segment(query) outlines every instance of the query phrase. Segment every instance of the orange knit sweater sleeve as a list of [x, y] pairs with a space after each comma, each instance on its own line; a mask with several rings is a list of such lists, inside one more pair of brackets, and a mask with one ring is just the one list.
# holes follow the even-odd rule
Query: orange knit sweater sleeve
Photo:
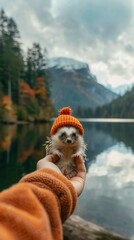
[[77, 199], [77, 195], [74, 188], [68, 179], [62, 175], [52, 170], [48, 169], [41, 169], [23, 177], [19, 183], [0, 193], [0, 240], [60, 240], [63, 238], [62, 233], [62, 224], [70, 215], [73, 211], [75, 207]]

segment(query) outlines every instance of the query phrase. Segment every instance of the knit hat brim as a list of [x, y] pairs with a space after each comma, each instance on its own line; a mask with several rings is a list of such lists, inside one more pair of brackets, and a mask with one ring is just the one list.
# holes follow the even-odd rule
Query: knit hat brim
[[78, 129], [80, 134], [83, 135], [84, 135], [84, 129], [82, 125], [78, 119], [70, 115], [72, 113], [72, 109], [68, 107], [66, 107], [62, 109], [61, 108], [59, 116], [56, 118], [51, 129], [50, 134], [51, 136], [55, 134], [59, 128], [63, 127], [64, 126], [70, 126], [74, 127]]

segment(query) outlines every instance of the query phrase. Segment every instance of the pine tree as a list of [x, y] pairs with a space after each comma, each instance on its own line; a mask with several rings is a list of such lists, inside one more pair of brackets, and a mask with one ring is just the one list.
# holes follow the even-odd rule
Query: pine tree
[[42, 50], [39, 43], [33, 43], [33, 47], [28, 49], [26, 60], [25, 63], [25, 78], [26, 82], [30, 85], [31, 88], [36, 88], [37, 83], [37, 79], [43, 76], [44, 82], [46, 93], [47, 98], [50, 98], [50, 93], [49, 78], [47, 75], [46, 70], [47, 52], [47, 50], [46, 49]]
[[23, 59], [22, 52], [20, 47], [19, 38], [19, 32], [16, 24], [12, 18], [8, 18], [5, 14], [3, 10], [1, 10], [0, 15], [0, 83], [2, 84], [3, 88], [3, 93], [7, 95], [10, 91], [10, 94], [14, 103], [18, 103], [19, 99], [19, 83], [21, 79], [21, 74], [23, 70]]
[[30, 47], [27, 52], [27, 55], [25, 63], [25, 79], [28, 84], [33, 88], [35, 86], [36, 82], [36, 78], [45, 75], [45, 59], [43, 55], [42, 50], [39, 44], [38, 43], [34, 43], [31, 49]]
[[[49, 119], [52, 111], [52, 105], [50, 97], [49, 79], [46, 73], [46, 67], [47, 51], [42, 49], [38, 43], [34, 43], [32, 47], [28, 49], [27, 55], [24, 62], [24, 57], [21, 48], [20, 40], [20, 36], [17, 25], [12, 18], [8, 18], [3, 10], [0, 11], [0, 100], [5, 99], [9, 99], [9, 105], [15, 106], [11, 103], [14, 103], [17, 107], [18, 112], [20, 112], [20, 119], [23, 120], [32, 119], [32, 121], [36, 119]], [[44, 113], [44, 109], [46, 110]]]

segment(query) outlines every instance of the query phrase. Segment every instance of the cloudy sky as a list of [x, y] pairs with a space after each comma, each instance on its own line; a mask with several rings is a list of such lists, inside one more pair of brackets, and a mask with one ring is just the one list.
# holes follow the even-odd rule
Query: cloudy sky
[[8, 16], [12, 16], [16, 22], [20, 31], [24, 49], [31, 46], [32, 42], [39, 42], [42, 46], [47, 48], [50, 57], [54, 57], [61, 56], [73, 58], [88, 63], [92, 73], [96, 75], [99, 82], [105, 85], [111, 84], [113, 87], [134, 82], [134, 4], [134, 0], [114, 0], [110, 1], [106, 0], [46, 0], [0, 0], [0, 8], [3, 8]]

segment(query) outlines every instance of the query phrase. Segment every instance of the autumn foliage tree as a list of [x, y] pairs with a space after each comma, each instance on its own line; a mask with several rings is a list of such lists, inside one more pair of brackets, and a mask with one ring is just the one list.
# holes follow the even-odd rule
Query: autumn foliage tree
[[[53, 109], [50, 97], [50, 90], [48, 78], [46, 74], [46, 63], [47, 53], [46, 49], [42, 49], [39, 43], [33, 43], [32, 47], [28, 49], [26, 56], [23, 53], [20, 42], [20, 36], [19, 31], [17, 25], [13, 19], [6, 16], [4, 10], [1, 10], [0, 13], [0, 100], [7, 95], [14, 108], [14, 105], [17, 110], [18, 118], [22, 120], [28, 120], [32, 121], [37, 120], [37, 116], [39, 116], [43, 119], [38, 118], [38, 120], [46, 120], [46, 112], [47, 114], [47, 119], [51, 117], [52, 109]], [[43, 114], [39, 115], [40, 111]]]
[[11, 100], [9, 96], [6, 95], [2, 97], [0, 103], [0, 120], [4, 120], [7, 121], [7, 120], [11, 122], [15, 121], [16, 119], [16, 112], [14, 108], [13, 107], [12, 101]]

